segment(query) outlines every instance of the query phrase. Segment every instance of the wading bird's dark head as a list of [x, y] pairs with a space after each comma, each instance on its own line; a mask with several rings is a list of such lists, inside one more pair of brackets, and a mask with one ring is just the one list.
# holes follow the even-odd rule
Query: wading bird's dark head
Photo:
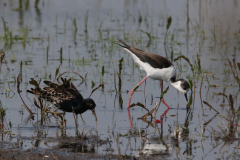
[[87, 111], [88, 109], [92, 111], [97, 121], [97, 117], [95, 111], [96, 104], [95, 103], [93, 100], [94, 99], [88, 98], [84, 99], [83, 99], [82, 103], [82, 107], [83, 105], [85, 109], [86, 108]]
[[82, 103], [86, 108], [91, 109], [89, 110], [95, 109], [96, 105], [94, 101], [92, 100], [94, 99], [88, 98], [84, 99], [83, 99]]

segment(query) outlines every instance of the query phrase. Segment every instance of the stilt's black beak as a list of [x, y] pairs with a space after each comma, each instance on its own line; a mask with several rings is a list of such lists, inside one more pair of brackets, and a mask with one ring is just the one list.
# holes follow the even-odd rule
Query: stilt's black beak
[[95, 109], [90, 110], [92, 111], [94, 116], [95, 116], [95, 120], [97, 121], [97, 117], [95, 111]]
[[187, 93], [184, 94], [187, 102], [188, 102], [188, 100]]

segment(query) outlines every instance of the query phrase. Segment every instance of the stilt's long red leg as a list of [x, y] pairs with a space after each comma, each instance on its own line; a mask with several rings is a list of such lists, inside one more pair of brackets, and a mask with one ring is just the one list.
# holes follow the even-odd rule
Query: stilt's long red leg
[[131, 89], [129, 98], [128, 107], [126, 108], [129, 108], [131, 101], [132, 95], [137, 88], [149, 77], [147, 75], [145, 78], [134, 87], [132, 88], [134, 89]]
[[130, 113], [130, 110], [128, 108], [128, 113], [129, 119], [130, 127], [133, 127], [132, 121]]
[[[167, 104], [163, 98], [160, 100], [170, 109], [172, 108]], [[163, 91], [163, 80], [161, 83], [161, 94]]]

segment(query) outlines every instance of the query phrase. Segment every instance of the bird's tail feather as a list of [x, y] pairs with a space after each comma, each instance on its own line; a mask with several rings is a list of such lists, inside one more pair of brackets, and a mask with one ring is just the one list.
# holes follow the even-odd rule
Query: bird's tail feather
[[117, 38], [115, 38], [123, 44], [121, 44], [113, 42], [114, 43], [124, 48], [129, 49], [130, 49], [130, 46], [121, 40], [122, 39]]

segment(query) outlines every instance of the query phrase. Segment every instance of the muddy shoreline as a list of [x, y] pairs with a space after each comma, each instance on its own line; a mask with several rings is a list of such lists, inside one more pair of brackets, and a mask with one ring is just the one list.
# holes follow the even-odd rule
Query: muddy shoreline
[[27, 159], [31, 160], [32, 159], [36, 160], [41, 159], [50, 159], [56, 160], [56, 159], [60, 160], [69, 159], [134, 159], [134, 157], [120, 155], [120, 156], [108, 154], [102, 155], [98, 155], [95, 151], [94, 146], [100, 145], [107, 142], [101, 141], [96, 140], [98, 139], [91, 139], [91, 143], [87, 137], [83, 140], [76, 138], [72, 137], [68, 137], [68, 138], [61, 139], [51, 138], [41, 139], [43, 140], [50, 141], [54, 141], [59, 144], [55, 146], [50, 149], [38, 147], [32, 148], [25, 150], [22, 149], [20, 141], [19, 143], [17, 143], [1, 142], [0, 144], [2, 148], [1, 149], [0, 159], [14, 159], [23, 160]]

